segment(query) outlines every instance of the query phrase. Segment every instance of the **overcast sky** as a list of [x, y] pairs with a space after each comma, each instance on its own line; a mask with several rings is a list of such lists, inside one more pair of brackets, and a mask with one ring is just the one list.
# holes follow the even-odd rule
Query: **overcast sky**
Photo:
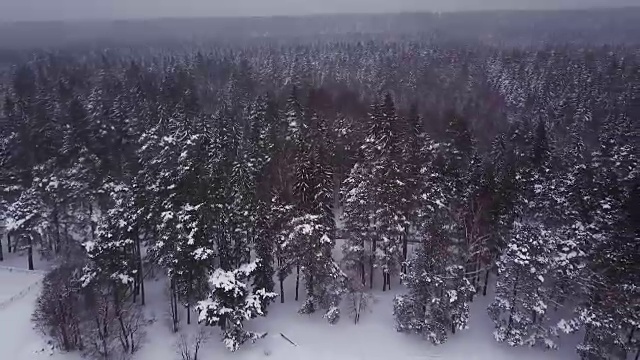
[[0, 0], [0, 21], [48, 20], [109, 19], [206, 16], [241, 16], [286, 15], [325, 13], [382, 12], [416, 11], [420, 10], [447, 11], [491, 9], [538, 9], [561, 8], [578, 8], [604, 6], [625, 6], [640, 5], [640, 0]]

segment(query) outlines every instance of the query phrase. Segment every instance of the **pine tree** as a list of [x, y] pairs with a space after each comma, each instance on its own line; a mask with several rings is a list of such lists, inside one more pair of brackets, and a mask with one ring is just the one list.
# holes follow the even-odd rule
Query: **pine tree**
[[371, 225], [372, 198], [367, 196], [368, 189], [372, 187], [371, 183], [372, 179], [367, 175], [365, 167], [357, 163], [352, 170], [349, 177], [345, 180], [344, 209], [344, 214], [345, 232], [348, 236], [344, 243], [342, 250], [343, 262], [348, 270], [354, 271], [358, 274], [363, 285], [366, 285], [366, 277], [367, 271], [366, 266], [368, 262], [370, 266], [368, 270], [370, 287], [372, 287], [373, 279], [373, 256], [370, 251], [366, 248], [366, 242], [373, 236]]
[[[402, 190], [404, 183], [401, 178], [403, 164], [401, 160], [402, 154], [400, 141], [401, 129], [392, 98], [387, 94], [381, 104], [374, 104], [371, 109], [369, 129], [363, 147], [363, 158], [360, 164], [356, 164], [352, 170], [351, 179], [346, 181], [347, 186], [354, 186], [345, 190], [345, 218], [349, 236], [355, 236], [346, 250], [355, 252], [346, 256], [358, 259], [362, 259], [362, 242], [359, 238], [370, 237], [369, 267], [370, 287], [372, 287], [374, 267], [379, 264], [383, 274], [383, 290], [390, 288], [390, 278], [392, 273], [398, 269], [401, 256], [402, 237], [407, 226], [404, 212], [407, 203]], [[368, 181], [362, 182], [364, 177], [371, 177]]]
[[320, 309], [327, 310], [325, 316], [331, 324], [339, 320], [339, 306], [345, 287], [345, 276], [332, 256], [332, 250], [335, 245], [330, 227], [329, 228], [321, 215], [304, 215], [292, 219], [285, 229], [283, 236], [284, 241], [281, 247], [287, 259], [297, 259], [295, 263], [299, 264], [305, 281], [306, 293], [306, 299], [299, 312], [305, 314], [312, 313]]
[[38, 192], [34, 187], [21, 192], [18, 198], [8, 206], [7, 212], [11, 216], [7, 221], [6, 227], [9, 235], [14, 238], [13, 249], [26, 249], [28, 253], [28, 270], [34, 270], [34, 251], [48, 233], [46, 229], [48, 225], [46, 214], [47, 209]]
[[446, 148], [426, 138], [421, 149], [422, 157], [426, 160], [421, 166], [419, 180], [420, 187], [419, 206], [420, 211], [416, 214], [416, 238], [421, 240], [416, 252], [406, 261], [407, 273], [402, 276], [403, 283], [407, 286], [408, 294], [397, 296], [394, 302], [394, 313], [397, 330], [403, 332], [414, 332], [424, 336], [435, 344], [441, 344], [447, 341], [449, 334], [467, 327], [469, 316], [469, 299], [474, 290], [467, 276], [466, 267], [462, 265], [456, 252], [451, 230], [455, 221], [448, 209], [452, 201], [452, 193], [448, 189], [448, 180], [441, 165], [448, 154]]
[[260, 288], [254, 291], [252, 295], [248, 283], [258, 265], [254, 262], [249, 264], [244, 264], [232, 271], [226, 271], [218, 267], [208, 279], [210, 292], [207, 299], [199, 302], [196, 309], [199, 313], [199, 322], [209, 326], [220, 326], [223, 331], [223, 342], [230, 351], [235, 351], [248, 340], [256, 341], [261, 335], [244, 329], [244, 322], [259, 316], [265, 316], [264, 304], [278, 295]]
[[495, 338], [501, 342], [506, 342], [512, 346], [529, 345], [534, 345], [541, 341], [548, 347], [556, 347], [549, 335], [549, 330], [544, 320], [549, 306], [549, 290], [546, 284], [552, 254], [557, 242], [553, 234], [546, 230], [538, 224], [516, 223], [512, 231], [511, 239], [508, 243], [505, 251], [498, 263], [498, 276], [495, 299], [489, 306], [489, 314], [496, 325]]
[[445, 239], [436, 234], [432, 234], [424, 239], [418, 251], [408, 262], [408, 274], [403, 276], [403, 281], [409, 290], [408, 294], [397, 296], [394, 300], [394, 315], [396, 322], [396, 330], [403, 332], [412, 332], [422, 335], [436, 345], [441, 344], [447, 341], [449, 332], [454, 333], [467, 327], [469, 316], [469, 308], [467, 300], [474, 290], [465, 275], [464, 267], [457, 265], [447, 265], [451, 262]]

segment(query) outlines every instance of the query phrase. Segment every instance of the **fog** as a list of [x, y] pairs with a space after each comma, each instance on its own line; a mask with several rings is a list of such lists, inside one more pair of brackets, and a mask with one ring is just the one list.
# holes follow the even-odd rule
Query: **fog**
[[453, 11], [507, 9], [571, 9], [580, 8], [626, 6], [640, 5], [640, 0], [0, 0], [0, 21], [69, 20], [153, 18], [168, 17], [251, 16], [294, 15], [328, 13], [365, 13], [419, 11]]

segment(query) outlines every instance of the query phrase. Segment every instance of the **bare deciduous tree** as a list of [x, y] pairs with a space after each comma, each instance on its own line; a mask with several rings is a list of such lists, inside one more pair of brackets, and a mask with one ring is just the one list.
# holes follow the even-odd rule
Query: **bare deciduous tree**
[[190, 335], [181, 334], [179, 338], [176, 343], [176, 351], [180, 357], [181, 360], [198, 360], [198, 355], [200, 350], [202, 346], [207, 340], [209, 336], [209, 332], [206, 328], [202, 328], [195, 334]]

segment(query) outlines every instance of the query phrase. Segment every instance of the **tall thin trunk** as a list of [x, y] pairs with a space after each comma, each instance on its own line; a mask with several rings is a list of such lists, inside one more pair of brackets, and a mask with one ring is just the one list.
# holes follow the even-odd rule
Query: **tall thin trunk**
[[93, 221], [93, 206], [92, 201], [89, 201], [89, 221], [91, 232], [90, 230], [92, 240], [95, 240], [95, 225]]
[[123, 348], [126, 352], [130, 351], [129, 335], [128, 331], [125, 327], [122, 313], [121, 312], [118, 316], [118, 322], [120, 326], [121, 332], [122, 335], [120, 337]]
[[363, 287], [366, 283], [366, 277], [365, 272], [366, 274], [365, 265], [364, 261], [362, 261], [361, 260], [360, 265], [361, 280]]
[[175, 279], [172, 278], [170, 282], [170, 304], [171, 308], [172, 324], [172, 328], [174, 333], [178, 331], [178, 326], [177, 328], [178, 320], [177, 307], [177, 303], [176, 288]]
[[[470, 280], [468, 274], [473, 274], [473, 265], [472, 261], [467, 261], [466, 265], [465, 266], [465, 270], [467, 274], [464, 277], [471, 281], [469, 281], [472, 287], [475, 288], [476, 284], [475, 283], [475, 275], [472, 275]], [[470, 292], [468, 296], [468, 300], [469, 302], [473, 302], [473, 297], [474, 293]]]
[[69, 244], [69, 235], [67, 224], [65, 221], [63, 224], [63, 229], [62, 233], [64, 236], [65, 237], [61, 237], [62, 241], [63, 242], [65, 246]]
[[511, 327], [513, 319], [513, 311], [515, 307], [516, 295], [517, 297], [518, 290], [517, 286], [519, 279], [518, 275], [516, 277], [512, 294], [511, 304], [509, 312], [509, 317], [508, 321], [507, 332], [511, 331]]
[[33, 245], [32, 236], [30, 235], [28, 235], [28, 269], [30, 270], [34, 270], [33, 253]]
[[403, 262], [401, 267], [402, 273], [402, 274], [406, 274], [407, 272], [407, 268], [406, 264], [408, 253], [408, 237], [409, 229], [407, 228], [404, 235], [403, 234], [402, 243], [402, 250]]
[[96, 320], [95, 318], [97, 329], [98, 327], [98, 335], [101, 341], [102, 345], [102, 354], [104, 358], [108, 357], [108, 350], [106, 342], [107, 337], [105, 333], [106, 329], [103, 328], [99, 316], [96, 316]]
[[71, 348], [68, 331], [67, 330], [67, 326], [66, 311], [63, 303], [62, 300], [58, 300], [58, 306], [59, 312], [61, 317], [60, 322], [63, 326], [60, 326], [63, 345], [63, 347], [65, 351], [69, 351]]
[[141, 305], [143, 305], [144, 306], [146, 301], [145, 298], [145, 292], [144, 277], [142, 265], [142, 260], [140, 260], [140, 263], [139, 270], [141, 274], [140, 276], [141, 280], [140, 280], [141, 300]]
[[61, 245], [60, 228], [58, 210], [58, 206], [56, 205], [53, 212], [54, 220], [53, 218], [55, 230], [54, 238], [55, 242], [54, 245], [55, 253], [58, 254], [60, 250]]
[[177, 290], [174, 285], [173, 300], [173, 302], [175, 318], [174, 321], [175, 321], [175, 325], [174, 325], [177, 332], [179, 319], [178, 314], [178, 301]]
[[377, 245], [376, 240], [374, 237], [372, 240], [372, 253], [370, 256], [370, 282], [370, 287], [372, 290], [373, 286], [373, 280], [374, 274], [373, 276], [374, 268], [374, 263], [376, 248]]
[[299, 299], [299, 288], [300, 270], [300, 266], [298, 265], [296, 265], [296, 277], [295, 296], [295, 301], [298, 301]]
[[0, 261], [3, 261], [4, 260], [3, 251], [2, 239], [0, 236]]
[[190, 299], [187, 299], [186, 309], [187, 313], [187, 324], [190, 325], [191, 323], [191, 313], [190, 302], [189, 304]]
[[[133, 293], [132, 291], [133, 299], [133, 303], [137, 303], [137, 298], [139, 294], [139, 275], [137, 271], [135, 272], [133, 279]], [[136, 255], [137, 250], [135, 246], [134, 246], [132, 250], [132, 254], [134, 259], [137, 259], [137, 253]]]
[[186, 311], [187, 309], [187, 324], [190, 325], [191, 323], [191, 310], [190, 306], [192, 289], [193, 285], [192, 275], [190, 272], [189, 280], [189, 284], [187, 292]]
[[285, 302], [285, 296], [283, 284], [283, 278], [281, 277], [279, 277], [280, 295], [280, 302], [283, 303]]
[[308, 278], [307, 291], [307, 297], [308, 299], [313, 297], [314, 295], [314, 278], [313, 276], [309, 276]]
[[476, 279], [475, 280], [475, 284], [478, 285], [475, 289], [477, 292], [479, 289], [479, 283], [481, 278], [480, 270], [482, 265], [481, 260], [479, 255], [477, 255], [476, 258], [476, 268], [475, 275]]
[[12, 252], [11, 243], [11, 234], [9, 231], [7, 234], [7, 241], [8, 253], [11, 253]]
[[134, 229], [134, 235], [136, 250], [135, 248], [136, 253], [137, 269], [137, 286], [136, 293], [141, 296], [141, 304], [145, 305], [144, 279], [143, 262], [141, 252], [141, 245], [139, 232], [139, 228], [136, 226]]
[[130, 349], [128, 331], [124, 324], [123, 313], [121, 306], [120, 299], [121, 301], [120, 292], [117, 285], [114, 280], [113, 286], [114, 306], [115, 312], [118, 322], [120, 326], [120, 336], [119, 336], [121, 344], [124, 350], [127, 351]]
[[486, 296], [487, 294], [487, 290], [489, 278], [490, 273], [490, 269], [489, 266], [486, 270], [485, 275], [485, 279], [483, 289], [483, 296]]
[[[285, 302], [285, 296], [283, 283], [284, 281], [284, 276], [282, 276], [279, 272], [278, 277], [280, 290], [280, 302], [283, 303]], [[281, 266], [282, 268], [282, 261], [281, 256], [277, 256], [277, 264], [280, 273], [282, 271]]]

